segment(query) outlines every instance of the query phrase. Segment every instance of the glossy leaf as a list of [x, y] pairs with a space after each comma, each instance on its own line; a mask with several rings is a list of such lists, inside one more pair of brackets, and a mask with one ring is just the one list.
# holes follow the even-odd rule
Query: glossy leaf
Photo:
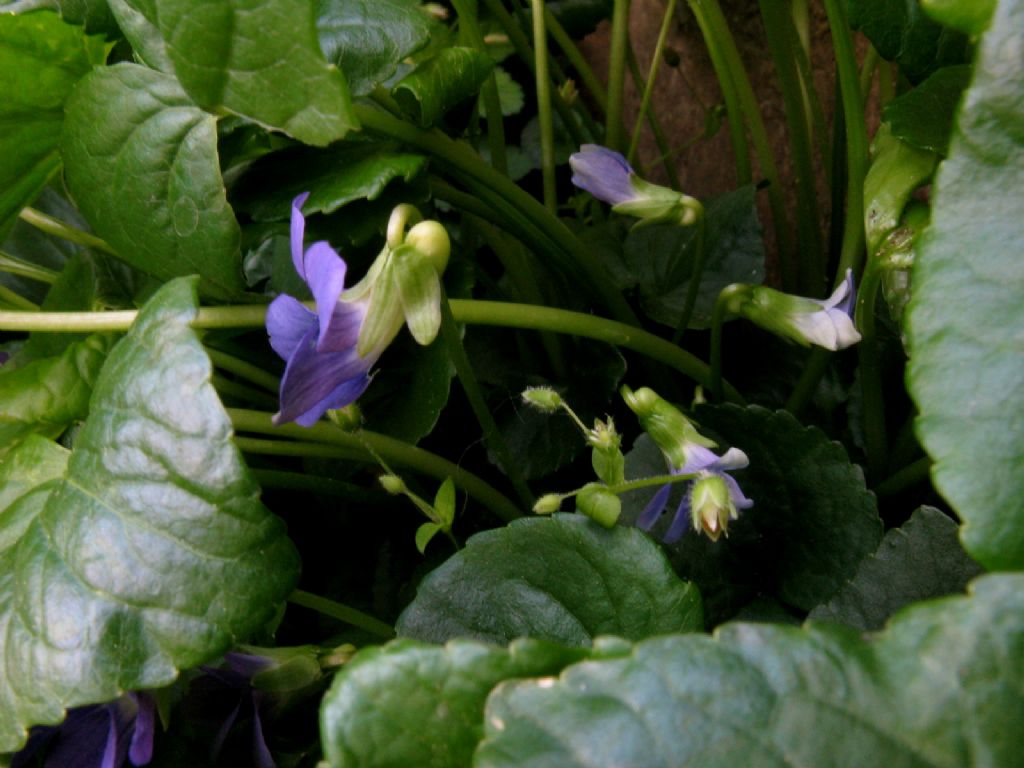
[[974, 80], [964, 98], [948, 158], [938, 170], [930, 229], [923, 235], [913, 273], [914, 296], [908, 309], [911, 350], [908, 384], [919, 410], [915, 429], [934, 463], [932, 474], [935, 487], [951, 504], [964, 523], [960, 533], [966, 550], [987, 569], [1024, 569], [1024, 400], [1013, 395], [1024, 390], [1024, 369], [1020, 341], [1024, 333], [1024, 276], [1018, 255], [1024, 250], [1024, 198], [1015, 192], [1024, 186], [1024, 57], [1006, 54], [1024, 48], [1024, 0], [1001, 0], [989, 30], [981, 41]]
[[401, 638], [378, 648], [364, 649], [337, 675], [321, 706], [321, 738], [327, 763], [332, 768], [360, 766], [443, 768], [469, 766], [476, 745], [483, 736], [483, 705], [492, 688], [507, 679], [558, 674], [564, 667], [589, 655], [588, 650], [566, 648], [534, 640], [518, 640], [507, 648], [456, 639], [441, 647]]
[[571, 645], [589, 645], [595, 636], [610, 633], [637, 640], [658, 633], [694, 631], [703, 628], [700, 596], [693, 586], [677, 578], [657, 546], [638, 531], [620, 527], [607, 530], [582, 515], [557, 515], [551, 518], [518, 520], [506, 527], [477, 534], [458, 553], [428, 575], [420, 585], [415, 599], [399, 618], [395, 629], [399, 635], [438, 643], [462, 636], [504, 644], [518, 637], [533, 637]]
[[[146, 304], [127, 336], [114, 346], [95, 386], [88, 418], [78, 436], [63, 477], [38, 488], [47, 498], [21, 536], [0, 554], [0, 654], [0, 751], [15, 751], [24, 740], [27, 726], [59, 722], [67, 707], [111, 700], [125, 690], [156, 688], [173, 682], [179, 671], [213, 659], [269, 622], [297, 579], [298, 557], [281, 524], [258, 500], [259, 490], [231, 442], [231, 425], [211, 385], [211, 366], [190, 325], [196, 313], [195, 281], [179, 280], [166, 285]], [[18, 518], [17, 504], [39, 502], [31, 491], [12, 503], [2, 519]]]
[[36, 359], [14, 369], [0, 368], [0, 457], [28, 436], [37, 433], [53, 438], [58, 436], [74, 422], [84, 419], [88, 413], [90, 396], [111, 344], [109, 337], [97, 334], [71, 344], [59, 356]]
[[87, 34], [103, 34], [112, 39], [119, 37], [119, 31], [109, 7], [108, 0], [14, 0], [3, 4], [3, 11], [8, 13], [23, 14], [38, 10], [47, 10], [56, 12], [69, 24], [83, 27]]
[[892, 135], [915, 147], [945, 155], [947, 151], [957, 106], [970, 79], [971, 67], [963, 65], [942, 68], [933, 73], [917, 87], [895, 98], [884, 107], [883, 119], [891, 125]]
[[965, 35], [942, 26], [931, 19], [924, 13], [918, 0], [911, 0], [895, 2], [891, 0], [848, 0], [850, 26], [866, 35], [883, 58], [898, 63], [902, 72], [915, 84], [942, 66], [965, 63], [968, 49]]
[[343, 137], [348, 131], [359, 128], [342, 72], [324, 60], [316, 34], [312, 4], [303, 0], [227, 0], [197, 3], [193, 0], [155, 0], [159, 28], [181, 86], [197, 104], [210, 111], [225, 109], [270, 128], [279, 129], [305, 143], [322, 146]]
[[126, 38], [131, 42], [133, 49], [143, 62], [152, 68], [168, 73], [173, 73], [173, 66], [159, 28], [157, 18], [157, 0], [108, 0], [110, 8]]
[[[40, 435], [30, 435], [6, 455], [0, 463], [0, 554], [14, 546], [42, 508], [49, 493], [47, 482], [63, 479], [71, 452]], [[31, 501], [24, 497], [33, 496]]]
[[876, 553], [867, 557], [860, 565], [854, 578], [829, 602], [814, 609], [809, 615], [810, 619], [835, 621], [864, 630], [878, 630], [899, 609], [914, 602], [943, 596], [963, 591], [969, 581], [983, 571], [963, 550], [958, 540], [956, 523], [938, 509], [921, 506], [901, 528], [889, 530]]
[[353, 96], [366, 95], [393, 75], [402, 61], [426, 46], [430, 41], [431, 21], [425, 10], [417, 3], [412, 3], [407, 0], [318, 0], [316, 24], [321, 47], [327, 60], [336, 65], [344, 74]]
[[1024, 576], [1004, 575], [975, 581], [973, 595], [919, 605], [900, 613], [885, 633], [865, 638], [859, 630], [815, 623], [803, 629], [753, 624], [727, 624], [712, 637], [696, 635], [657, 638], [638, 644], [627, 657], [582, 662], [565, 669], [558, 679], [510, 681], [497, 688], [488, 700], [485, 715], [487, 737], [474, 755], [475, 768], [502, 768], [522, 765], [597, 768], [617, 766], [663, 766], [712, 768], [806, 766], [919, 768], [970, 765], [1009, 766], [1019, 762], [1019, 724], [1024, 716], [1024, 670], [1018, 662], [1024, 641]]
[[[735, 282], [757, 284], [763, 281], [765, 256], [760, 224], [756, 212], [754, 186], [746, 186], [710, 201], [706, 205], [705, 264], [690, 328], [708, 328], [718, 294], [726, 286]], [[684, 228], [672, 225], [653, 225], [634, 229], [626, 237], [623, 248], [625, 264], [639, 288], [641, 305], [645, 313], [654, 320], [674, 328], [678, 325], [689, 288], [696, 252], [695, 227]]]
[[[172, 77], [133, 64], [122, 64], [89, 74], [69, 100], [62, 144], [68, 187], [93, 229], [113, 246], [125, 262], [161, 280], [196, 273], [202, 277], [201, 291], [222, 300], [236, 296], [243, 290], [238, 226], [227, 200], [217, 161], [215, 118], [194, 107]], [[116, 111], [107, 110], [107, 104], [119, 104]]]
[[293, 198], [304, 192], [311, 193], [302, 209], [308, 215], [315, 213], [331, 213], [357, 200], [376, 200], [389, 185], [401, 181], [411, 183], [421, 175], [427, 166], [427, 160], [424, 156], [401, 151], [386, 144], [368, 145], [343, 145], [325, 150], [298, 148], [276, 152], [254, 163], [238, 192], [236, 207], [260, 221], [287, 220]]
[[0, 13], [0, 123], [5, 126], [0, 138], [0, 232], [5, 232], [9, 224], [22, 208], [33, 201], [60, 167], [61, 162], [58, 147], [64, 116], [64, 105], [76, 83], [105, 58], [105, 47], [101, 39], [83, 35], [82, 29], [65, 23], [56, 13], [47, 11], [20, 15]]
[[[731, 473], [754, 504], [729, 525], [729, 534], [715, 543], [691, 530], [679, 542], [668, 546], [669, 556], [683, 578], [692, 579], [701, 590], [711, 625], [730, 617], [744, 603], [758, 595], [771, 595], [806, 612], [828, 599], [852, 577], [863, 558], [875, 551], [883, 535], [873, 495], [866, 490], [862, 469], [851, 464], [844, 448], [816, 428], [803, 427], [788, 411], [773, 412], [758, 406], [701, 406], [694, 413], [700, 432], [718, 439], [719, 453], [727, 447], [738, 447], [749, 456], [750, 466]], [[666, 469], [665, 459], [649, 439], [641, 438], [625, 460], [627, 479], [663, 474]], [[651, 489], [624, 494], [623, 521], [634, 521], [653, 494]], [[656, 538], [666, 531], [683, 490], [679, 486], [670, 497], [668, 511], [652, 531]]]
[[405, 113], [422, 127], [429, 127], [438, 122], [446, 113], [475, 96], [494, 66], [489, 56], [474, 49], [457, 47], [444, 48], [435, 56], [422, 63], [393, 87], [393, 95]]

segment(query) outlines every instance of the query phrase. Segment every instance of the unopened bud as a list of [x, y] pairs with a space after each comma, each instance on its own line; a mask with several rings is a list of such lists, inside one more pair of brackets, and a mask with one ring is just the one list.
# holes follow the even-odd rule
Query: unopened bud
[[709, 473], [695, 480], [690, 492], [691, 518], [693, 527], [698, 533], [702, 531], [713, 541], [717, 541], [722, 534], [727, 534], [729, 520], [738, 518], [738, 512], [733, 502], [725, 481], [720, 475]]
[[522, 392], [521, 397], [525, 403], [543, 412], [550, 413], [557, 411], [561, 406], [563, 401], [560, 395], [553, 389], [549, 387], [530, 387]]
[[395, 495], [399, 495], [406, 492], [406, 486], [401, 477], [393, 474], [387, 474], [380, 476], [379, 481], [382, 487], [390, 494]]
[[444, 273], [450, 256], [451, 248], [450, 238], [445, 228], [438, 222], [434, 220], [428, 220], [417, 223], [409, 230], [405, 237], [404, 243], [413, 246], [417, 251], [428, 259], [439, 275]]
[[545, 494], [536, 501], [533, 507], [533, 512], [539, 515], [548, 515], [557, 512], [560, 507], [563, 497], [558, 494]]
[[597, 522], [604, 527], [609, 528], [613, 527], [621, 514], [621, 499], [601, 484], [593, 483], [584, 487], [576, 496], [577, 511], [583, 513]]
[[689, 449], [695, 445], [710, 448], [717, 447], [715, 442], [701, 435], [690, 421], [677, 409], [648, 387], [641, 388], [634, 392], [624, 385], [620, 391], [626, 403], [637, 416], [641, 426], [650, 436], [667, 457], [674, 468], [682, 468], [687, 462]]

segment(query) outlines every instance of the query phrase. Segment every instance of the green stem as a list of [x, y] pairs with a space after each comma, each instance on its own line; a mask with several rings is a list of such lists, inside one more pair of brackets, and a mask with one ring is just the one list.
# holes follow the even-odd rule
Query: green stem
[[801, 414], [811, 400], [823, 375], [827, 369], [831, 359], [831, 351], [818, 347], [814, 347], [809, 355], [804, 369], [786, 404], [785, 408], [795, 415]]
[[544, 14], [548, 32], [561, 49], [578, 75], [599, 110], [603, 115], [607, 110], [607, 96], [605, 91], [594, 71], [579, 49], [557, 19], [545, 5]]
[[472, 150], [437, 131], [427, 131], [371, 108], [356, 106], [356, 112], [365, 130], [387, 136], [427, 151], [443, 163], [449, 165], [493, 191], [533, 223], [580, 270], [611, 313], [622, 322], [638, 324], [636, 316], [618, 290], [606, 269], [597, 256], [574, 236], [560, 220], [512, 181], [485, 164]]
[[25, 298], [13, 290], [4, 285], [0, 285], [0, 300], [13, 308], [13, 311], [21, 311], [33, 313], [38, 312], [40, 308], [37, 304]]
[[[643, 354], [661, 362], [706, 387], [710, 386], [710, 368], [696, 357], [668, 341], [636, 327], [587, 314], [552, 308], [507, 303], [469, 300], [451, 300], [454, 318], [461, 323], [553, 331], [602, 341]], [[743, 397], [730, 385], [724, 384], [725, 396], [732, 402], [743, 403]]]
[[877, 294], [881, 284], [882, 272], [872, 261], [865, 270], [857, 297], [856, 323], [862, 337], [858, 347], [863, 407], [863, 422], [869, 477], [877, 480], [888, 461], [887, 452], [888, 447], [882, 377], [878, 346], [875, 330], [875, 311]]
[[629, 39], [629, 18], [630, 0], [614, 0], [611, 33], [611, 44], [608, 79], [606, 120], [605, 121], [605, 145], [620, 152], [623, 148], [623, 105], [627, 47]]
[[280, 379], [272, 374], [268, 373], [264, 369], [206, 345], [205, 349], [214, 366], [246, 380], [272, 393], [278, 394], [280, 386]]
[[329, 458], [376, 464], [374, 457], [363, 448], [358, 450], [324, 444], [300, 442], [288, 440], [269, 440], [243, 437], [235, 435], [234, 442], [239, 450], [245, 453], [257, 455], [299, 457]]
[[[672, 150], [658, 118], [653, 103], [647, 108], [647, 120], [660, 155], [655, 162], [661, 162], [672, 189], [681, 189], [680, 180], [674, 162], [676, 152]], [[627, 49], [627, 62], [636, 88], [641, 91], [646, 89], [646, 84], [631, 45]]]
[[441, 308], [441, 333], [449, 355], [474, 414], [482, 429], [485, 442], [496, 456], [525, 508], [532, 508], [534, 499], [517, 463], [491, 414], [468, 357], [462, 343], [460, 331], [452, 315], [450, 304], [442, 288]]
[[384, 494], [370, 492], [360, 486], [331, 478], [313, 475], [302, 472], [250, 468], [250, 472], [259, 485], [263, 488], [304, 491], [316, 494], [340, 498], [361, 505], [379, 505], [386, 502], [387, 498]]
[[750, 154], [738, 91], [731, 72], [723, 46], [714, 33], [703, 0], [688, 0], [688, 4], [700, 28], [725, 102], [730, 134], [737, 173], [737, 184], [742, 185], [749, 184], [752, 179]]
[[684, 306], [676, 329], [672, 338], [672, 344], [679, 344], [689, 324], [695, 306], [706, 258], [706, 219], [704, 207], [698, 202], [693, 207], [697, 214], [695, 225], [695, 257]]
[[324, 597], [301, 590], [295, 590], [288, 598], [288, 602], [309, 609], [359, 628], [377, 636], [387, 639], [392, 639], [395, 635], [393, 627], [369, 615], [351, 607]]
[[283, 436], [305, 441], [326, 444], [361, 453], [374, 453], [396, 466], [404, 466], [441, 480], [451, 477], [454, 483], [507, 522], [523, 515], [520, 509], [509, 499], [473, 473], [435, 454], [388, 436], [362, 430], [353, 433], [343, 431], [331, 424], [319, 423], [307, 428], [292, 424], [273, 426], [270, 414], [258, 411], [228, 408], [227, 412], [235, 429], [239, 431]]
[[802, 49], [793, 21], [791, 10], [777, 0], [760, 0], [761, 14], [782, 93], [787, 123], [790, 150], [796, 175], [797, 231], [798, 242], [794, 257], [788, 260], [788, 269], [783, 278], [783, 288], [792, 292], [799, 290], [806, 295], [817, 295], [825, 287], [825, 258], [816, 191], [816, 185], [809, 128], [811, 120], [807, 110], [808, 105], [795, 58]]
[[869, 46], [860, 71], [859, 84], [862, 99], [867, 100], [873, 78], [879, 63], [879, 55], [876, 48], [872, 45]]
[[210, 381], [221, 397], [233, 397], [243, 402], [259, 407], [276, 408], [278, 404], [277, 399], [265, 392], [227, 378], [214, 374]]
[[0, 271], [49, 284], [53, 284], [57, 280], [59, 273], [53, 270], [30, 263], [6, 253], [0, 251]]
[[844, 277], [847, 269], [852, 269], [855, 276], [859, 276], [864, 254], [864, 180], [867, 168], [868, 144], [860, 86], [860, 80], [852, 37], [846, 18], [845, 5], [841, 0], [824, 0], [831, 30], [843, 107], [843, 114], [846, 136], [847, 158], [847, 188], [846, 211], [841, 252], [834, 285], [838, 285]]
[[639, 112], [634, 126], [627, 156], [627, 160], [632, 163], [635, 158], [643, 123], [649, 109], [658, 73], [676, 5], [678, 0], [668, 0], [650, 66], [641, 98]]
[[555, 162], [554, 127], [551, 106], [551, 84], [548, 69], [547, 34], [545, 26], [544, 0], [531, 0], [535, 65], [535, 80], [540, 138], [544, 205], [553, 216], [557, 214], [557, 197], [555, 179]]
[[722, 356], [722, 329], [726, 318], [731, 312], [733, 299], [745, 295], [751, 287], [744, 284], [732, 284], [724, 288], [718, 295], [711, 320], [711, 333], [710, 390], [716, 402], [723, 402]]
[[[608, 491], [616, 495], [649, 487], [690, 481], [697, 477], [697, 472], [687, 474], [677, 474], [653, 476], [612, 485], [606, 487]], [[584, 489], [583, 488], [560, 495], [562, 499], [572, 498]]]
[[913, 487], [929, 480], [932, 464], [930, 457], [924, 457], [898, 471], [880, 483], [873, 489], [876, 495], [880, 497], [890, 496]]
[[[504, 123], [497, 86], [496, 75], [492, 70], [481, 90], [487, 125], [488, 144], [492, 164], [499, 173], [507, 174], [507, 162], [505, 146]], [[487, 54], [487, 47], [477, 23], [476, 6], [475, 0], [451, 0], [458, 16], [460, 29], [472, 47], [482, 53]]]
[[118, 256], [115, 250], [103, 240], [91, 234], [70, 226], [59, 220], [30, 207], [25, 207], [19, 214], [20, 219], [46, 233], [71, 242], [105, 252], [111, 255]]
[[[505, 8], [500, 0], [483, 0], [484, 4], [488, 10], [499, 22], [508, 36], [518, 56], [532, 74], [534, 74], [535, 60], [527, 37], [517, 22]], [[585, 143], [587, 139], [584, 135], [573, 111], [556, 89], [552, 94], [552, 104], [562, 121], [563, 125], [577, 145]]]
[[[556, 332], [599, 340], [631, 350], [661, 362], [705, 386], [710, 386], [710, 369], [701, 360], [670, 342], [635, 326], [587, 314], [548, 307], [500, 302], [452, 299], [450, 303], [455, 322]], [[126, 331], [138, 314], [137, 310], [104, 312], [0, 312], [0, 330], [67, 332]], [[261, 327], [265, 324], [266, 305], [201, 308], [192, 324], [193, 328]], [[732, 386], [724, 384], [725, 394], [730, 401], [744, 403], [743, 398]]]
[[761, 170], [769, 185], [767, 189], [779, 257], [785, 273], [790, 258], [789, 227], [786, 215], [782, 184], [757, 100], [736, 45], [717, 0], [690, 0], [691, 9], [699, 5], [708, 29], [719, 45], [738, 97], [740, 109], [749, 129]]

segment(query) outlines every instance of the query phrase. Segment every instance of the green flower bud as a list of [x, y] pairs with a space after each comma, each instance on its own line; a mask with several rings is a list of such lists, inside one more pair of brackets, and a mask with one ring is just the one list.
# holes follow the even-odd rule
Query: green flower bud
[[548, 515], [558, 511], [560, 507], [563, 497], [559, 494], [545, 494], [536, 501], [533, 507], [533, 512], [539, 515]]
[[556, 411], [563, 405], [563, 400], [559, 394], [553, 389], [549, 387], [529, 387], [521, 393], [521, 397], [525, 403], [545, 413], [551, 413]]
[[362, 422], [362, 411], [356, 403], [354, 403], [339, 409], [328, 410], [326, 414], [329, 420], [345, 431], [355, 431], [361, 428]]
[[379, 477], [379, 482], [386, 492], [392, 495], [397, 495], [404, 494], [407, 490], [404, 482], [401, 477], [393, 474], [386, 474]]
[[576, 505], [577, 511], [590, 517], [604, 527], [609, 528], [613, 527], [621, 514], [621, 501], [619, 497], [610, 491], [603, 484], [591, 483], [579, 491], [576, 496]]
[[738, 512], [730, 494], [729, 489], [724, 478], [719, 474], [708, 472], [694, 481], [690, 494], [691, 518], [693, 527], [698, 533], [702, 531], [713, 541], [717, 541], [722, 534], [726, 535], [729, 521], [738, 517]]

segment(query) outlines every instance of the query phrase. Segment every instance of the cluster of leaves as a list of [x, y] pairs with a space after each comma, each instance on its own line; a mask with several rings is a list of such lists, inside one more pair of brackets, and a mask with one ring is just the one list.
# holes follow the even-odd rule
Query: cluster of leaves
[[[554, 162], [541, 148], [526, 11], [518, 4], [454, 2], [452, 18], [412, 0], [80, 0], [18, 0], [0, 7], [0, 573], [0, 755], [19, 753], [33, 731], [60, 724], [68, 710], [147, 690], [161, 701], [153, 765], [249, 764], [250, 748], [238, 748], [246, 716], [260, 746], [253, 760], [293, 766], [732, 765], [1009, 765], [1020, 759], [1015, 729], [1024, 714], [1024, 502], [1022, 386], [1024, 199], [1024, 0], [848, 1], [849, 22], [907, 79], [885, 106], [863, 183], [866, 314], [880, 328], [853, 372], [853, 355], [837, 356], [801, 414], [782, 407], [799, 378], [819, 360], [749, 328], [727, 327], [727, 374], [751, 403], [698, 404], [689, 412], [703, 434], [750, 457], [736, 477], [754, 503], [715, 543], [692, 532], [671, 546], [632, 526], [653, 489], [624, 492], [620, 524], [607, 529], [580, 513], [531, 518], [502, 492], [563, 491], [590, 479], [583, 441], [569, 417], [529, 411], [517, 397], [526, 386], [554, 387], [586, 422], [611, 414], [624, 431], [626, 480], [665, 474], [664, 458], [614, 395], [627, 376], [682, 404], [694, 398], [675, 368], [634, 352], [627, 323], [663, 347], [686, 314], [697, 262], [704, 261], [685, 346], [703, 353], [722, 288], [764, 280], [766, 257], [752, 183], [705, 203], [703, 230], [664, 224], [631, 229], [577, 195], [564, 222], [529, 196], [553, 170], [563, 201], [572, 193], [565, 161], [577, 143], [602, 139], [588, 101], [555, 91]], [[384, 354], [355, 426], [269, 427], [280, 369], [262, 329], [198, 319], [203, 311], [258, 310], [280, 292], [309, 297], [288, 256], [290, 200], [305, 191], [308, 232], [342, 249], [353, 274], [370, 264], [396, 203], [413, 203], [447, 225], [455, 245], [444, 288], [451, 298], [538, 305], [623, 320], [590, 337], [474, 325], [422, 348], [403, 336]], [[321, 650], [264, 658], [272, 673], [251, 679], [251, 712], [211, 721], [201, 670], [245, 642]], [[612, 13], [610, 1], [547, 2], [549, 30], [580, 36]], [[866, 411], [881, 359], [887, 421], [908, 424], [879, 450]], [[86, 325], [45, 327], [46, 312], [74, 312]], [[493, 158], [495, 121], [520, 142]], [[381, 464], [402, 494], [388, 497], [377, 484]], [[138, 310], [126, 334], [115, 315], [108, 310]]]

